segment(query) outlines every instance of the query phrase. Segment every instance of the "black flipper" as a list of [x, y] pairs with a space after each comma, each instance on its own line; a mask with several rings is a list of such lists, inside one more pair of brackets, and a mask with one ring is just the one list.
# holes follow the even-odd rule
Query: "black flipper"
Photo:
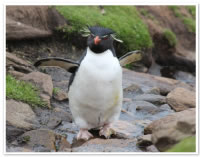
[[144, 54], [144, 52], [139, 50], [135, 50], [137, 51], [132, 51], [127, 53], [123, 56], [119, 58], [120, 65], [122, 66], [122, 67], [126, 65], [134, 62], [139, 61], [143, 58]]
[[79, 67], [79, 63], [76, 62], [69, 59], [64, 59], [55, 57], [51, 57], [49, 58], [41, 59], [34, 63], [34, 66], [38, 67], [39, 66], [57, 66], [62, 68], [71, 73], [75, 73], [78, 67]]

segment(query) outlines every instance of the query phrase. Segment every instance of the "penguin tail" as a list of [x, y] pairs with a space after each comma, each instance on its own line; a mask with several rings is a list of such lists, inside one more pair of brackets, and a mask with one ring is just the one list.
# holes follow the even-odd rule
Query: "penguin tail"
[[54, 57], [49, 57], [51, 58], [46, 58], [38, 60], [34, 63], [35, 68], [36, 67], [45, 66], [55, 66], [60, 67], [71, 73], [74, 73], [77, 69], [79, 67], [79, 63], [76, 62], [69, 59], [65, 59]]

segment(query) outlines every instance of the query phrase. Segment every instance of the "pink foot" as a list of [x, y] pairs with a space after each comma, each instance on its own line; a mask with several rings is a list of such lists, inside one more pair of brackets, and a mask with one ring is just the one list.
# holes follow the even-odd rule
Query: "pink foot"
[[77, 136], [77, 140], [85, 140], [86, 141], [93, 137], [94, 136], [90, 133], [89, 133], [87, 129], [80, 129], [80, 130]]
[[109, 139], [112, 134], [116, 134], [115, 133], [114, 129], [112, 129], [111, 124], [105, 124], [101, 130], [100, 129], [99, 135], [102, 136], [103, 136], [108, 139], [108, 137]]

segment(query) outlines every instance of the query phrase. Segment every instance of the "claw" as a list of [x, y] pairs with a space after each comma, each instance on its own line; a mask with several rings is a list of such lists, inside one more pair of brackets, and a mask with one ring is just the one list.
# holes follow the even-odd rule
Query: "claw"
[[116, 134], [115, 130], [113, 128], [112, 129], [110, 124], [109, 124], [108, 124], [104, 125], [104, 127], [100, 130], [99, 135], [99, 136], [103, 136], [107, 139], [109, 139], [112, 134]]
[[77, 136], [77, 140], [82, 140], [86, 141], [93, 137], [93, 136], [90, 132], [89, 133], [87, 129], [80, 129], [80, 130]]

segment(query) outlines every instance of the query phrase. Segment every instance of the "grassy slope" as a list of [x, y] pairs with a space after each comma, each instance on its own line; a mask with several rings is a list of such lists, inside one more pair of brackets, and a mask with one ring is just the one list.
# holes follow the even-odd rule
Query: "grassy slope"
[[187, 28], [189, 32], [191, 32], [195, 33], [196, 31], [196, 19], [195, 21], [196, 13], [196, 7], [194, 6], [185, 6], [185, 7], [191, 15], [192, 17], [193, 18], [187, 17], [184, 15], [180, 13], [179, 8], [180, 10], [179, 6], [169, 6], [169, 10], [170, 8], [174, 13], [175, 16], [179, 18], [180, 18]]
[[6, 78], [6, 97], [8, 98], [17, 100], [22, 101], [31, 105], [32, 107], [37, 106], [45, 107], [46, 105], [46, 103], [42, 101], [39, 95], [38, 89], [31, 84], [26, 82], [17, 80], [13, 77], [11, 75], [7, 75]]
[[126, 51], [134, 50], [139, 49], [148, 48], [152, 47], [152, 40], [148, 31], [147, 27], [139, 17], [136, 8], [132, 6], [104, 6], [105, 11], [105, 15], [102, 15], [100, 10], [98, 6], [57, 6], [56, 8], [69, 22], [71, 27], [66, 27], [66, 28], [65, 32], [69, 34], [72, 33], [79, 33], [79, 31], [87, 25], [91, 26], [96, 25], [97, 25], [113, 29], [116, 33], [118, 38], [124, 41], [123, 45], [124, 45]]

